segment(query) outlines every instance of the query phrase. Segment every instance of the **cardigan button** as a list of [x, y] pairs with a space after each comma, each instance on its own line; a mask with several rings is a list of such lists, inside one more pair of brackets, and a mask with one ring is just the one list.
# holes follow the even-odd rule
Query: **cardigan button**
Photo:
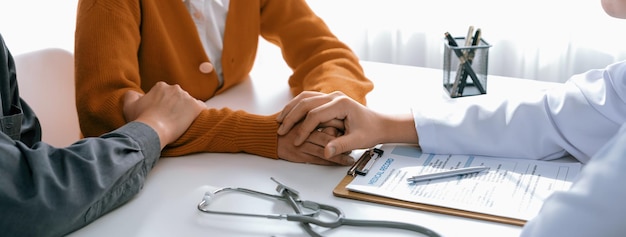
[[211, 63], [207, 62], [204, 62], [200, 64], [199, 68], [200, 72], [204, 73], [205, 74], [211, 73], [213, 71], [214, 67]]

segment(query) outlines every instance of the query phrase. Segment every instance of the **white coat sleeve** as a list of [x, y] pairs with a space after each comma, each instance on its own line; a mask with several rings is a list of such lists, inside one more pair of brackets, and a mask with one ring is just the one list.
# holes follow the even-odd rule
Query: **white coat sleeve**
[[610, 237], [624, 236], [626, 229], [624, 222], [626, 218], [626, 205], [622, 205], [626, 197], [626, 187], [623, 183], [626, 165], [626, 126], [625, 124], [616, 136], [597, 153], [583, 169], [568, 191], [554, 193], [544, 203], [538, 215], [527, 223], [522, 230], [522, 237], [547, 237], [558, 236], [579, 237], [595, 236]]
[[620, 126], [626, 121], [626, 62], [621, 62], [609, 66], [601, 70], [593, 70], [574, 76], [565, 83], [549, 90], [529, 94], [523, 97], [515, 97], [500, 99], [483, 104], [454, 103], [453, 99], [443, 106], [424, 108], [413, 108], [414, 118], [421, 148], [426, 152], [453, 154], [468, 154], [504, 157], [536, 159], [553, 159], [569, 154], [584, 163], [615, 135]]

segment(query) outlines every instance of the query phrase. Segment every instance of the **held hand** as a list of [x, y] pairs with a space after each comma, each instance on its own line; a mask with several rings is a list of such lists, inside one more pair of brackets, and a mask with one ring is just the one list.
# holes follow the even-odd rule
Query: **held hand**
[[147, 94], [143, 95], [135, 91], [127, 91], [124, 98], [124, 105], [123, 109], [125, 117], [127, 121], [137, 121], [142, 122], [153, 128], [158, 134], [161, 141], [161, 148], [168, 144], [173, 142], [183, 134], [195, 119], [206, 106], [202, 101], [197, 100], [191, 96], [178, 85], [169, 85], [163, 82], [158, 82]]
[[[284, 135], [279, 135], [278, 140], [278, 156], [282, 159], [294, 162], [303, 163], [308, 163], [322, 165], [350, 165], [354, 163], [354, 159], [349, 154], [349, 152], [326, 158], [324, 156], [324, 146], [331, 140], [338, 136], [343, 135], [340, 131], [333, 127], [328, 127], [316, 130], [310, 133], [310, 136], [299, 146], [294, 145], [293, 139], [297, 136], [294, 128]], [[296, 127], [300, 126], [296, 123]]]
[[[277, 120], [281, 125], [278, 131], [278, 135], [283, 135], [290, 131], [294, 126], [297, 123], [304, 119], [309, 111], [313, 108], [321, 106], [334, 100], [335, 98], [345, 96], [342, 92], [335, 92], [328, 94], [310, 91], [304, 91], [289, 102], [278, 116]], [[330, 126], [338, 128], [340, 130], [344, 130], [345, 128], [342, 121], [338, 120], [329, 120], [320, 124], [320, 127], [325, 127]], [[304, 141], [305, 137], [301, 137], [296, 143], [297, 146]]]
[[[326, 96], [302, 94], [287, 105], [278, 119], [282, 124], [279, 130], [279, 134], [286, 132], [292, 133], [295, 130], [295, 145], [302, 144], [319, 125], [329, 121], [336, 120], [343, 121], [345, 128], [345, 135], [334, 138], [325, 145], [324, 157], [331, 157], [355, 149], [372, 147], [387, 139], [391, 130], [387, 129], [387, 125], [392, 126], [398, 126], [399, 124], [388, 123], [390, 117], [375, 112], [339, 92], [335, 92]], [[298, 121], [302, 121], [297, 126]]]

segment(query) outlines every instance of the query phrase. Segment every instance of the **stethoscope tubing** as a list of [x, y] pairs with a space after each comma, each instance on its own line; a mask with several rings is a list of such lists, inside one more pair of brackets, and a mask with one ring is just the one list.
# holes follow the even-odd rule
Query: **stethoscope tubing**
[[[430, 237], [440, 237], [440, 235], [428, 228], [418, 225], [393, 221], [367, 220], [347, 219], [342, 210], [337, 207], [310, 201], [305, 201], [297, 199], [297, 194], [290, 194], [289, 192], [283, 191], [280, 196], [244, 188], [239, 188], [225, 187], [214, 191], [205, 193], [203, 200], [197, 206], [198, 210], [210, 214], [226, 215], [248, 217], [256, 217], [300, 222], [305, 231], [313, 237], [321, 237], [322, 235], [313, 230], [312, 225], [329, 228], [336, 228], [345, 225], [349, 226], [368, 227], [375, 227], [401, 229], [423, 234]], [[209, 202], [212, 197], [224, 191], [236, 191], [268, 198], [282, 200], [288, 203], [294, 210], [296, 214], [260, 214], [232, 212], [214, 211], [208, 209]], [[317, 217], [322, 209], [336, 214], [336, 218], [330, 221], [323, 221]], [[309, 213], [304, 213], [302, 206], [313, 211]]]

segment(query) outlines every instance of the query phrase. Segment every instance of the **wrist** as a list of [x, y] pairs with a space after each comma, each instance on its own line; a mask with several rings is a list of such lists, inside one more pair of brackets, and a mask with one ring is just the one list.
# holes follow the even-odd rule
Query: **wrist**
[[384, 135], [381, 136], [382, 140], [378, 143], [411, 143], [418, 144], [418, 139], [412, 114], [398, 114], [394, 115], [381, 115], [382, 120], [380, 128], [383, 131], [379, 131]]
[[160, 148], [162, 149], [168, 144], [172, 142], [170, 132], [168, 128], [165, 124], [158, 120], [147, 119], [143, 118], [139, 118], [134, 121], [143, 123], [152, 128], [157, 134], [159, 138], [160, 144]]

